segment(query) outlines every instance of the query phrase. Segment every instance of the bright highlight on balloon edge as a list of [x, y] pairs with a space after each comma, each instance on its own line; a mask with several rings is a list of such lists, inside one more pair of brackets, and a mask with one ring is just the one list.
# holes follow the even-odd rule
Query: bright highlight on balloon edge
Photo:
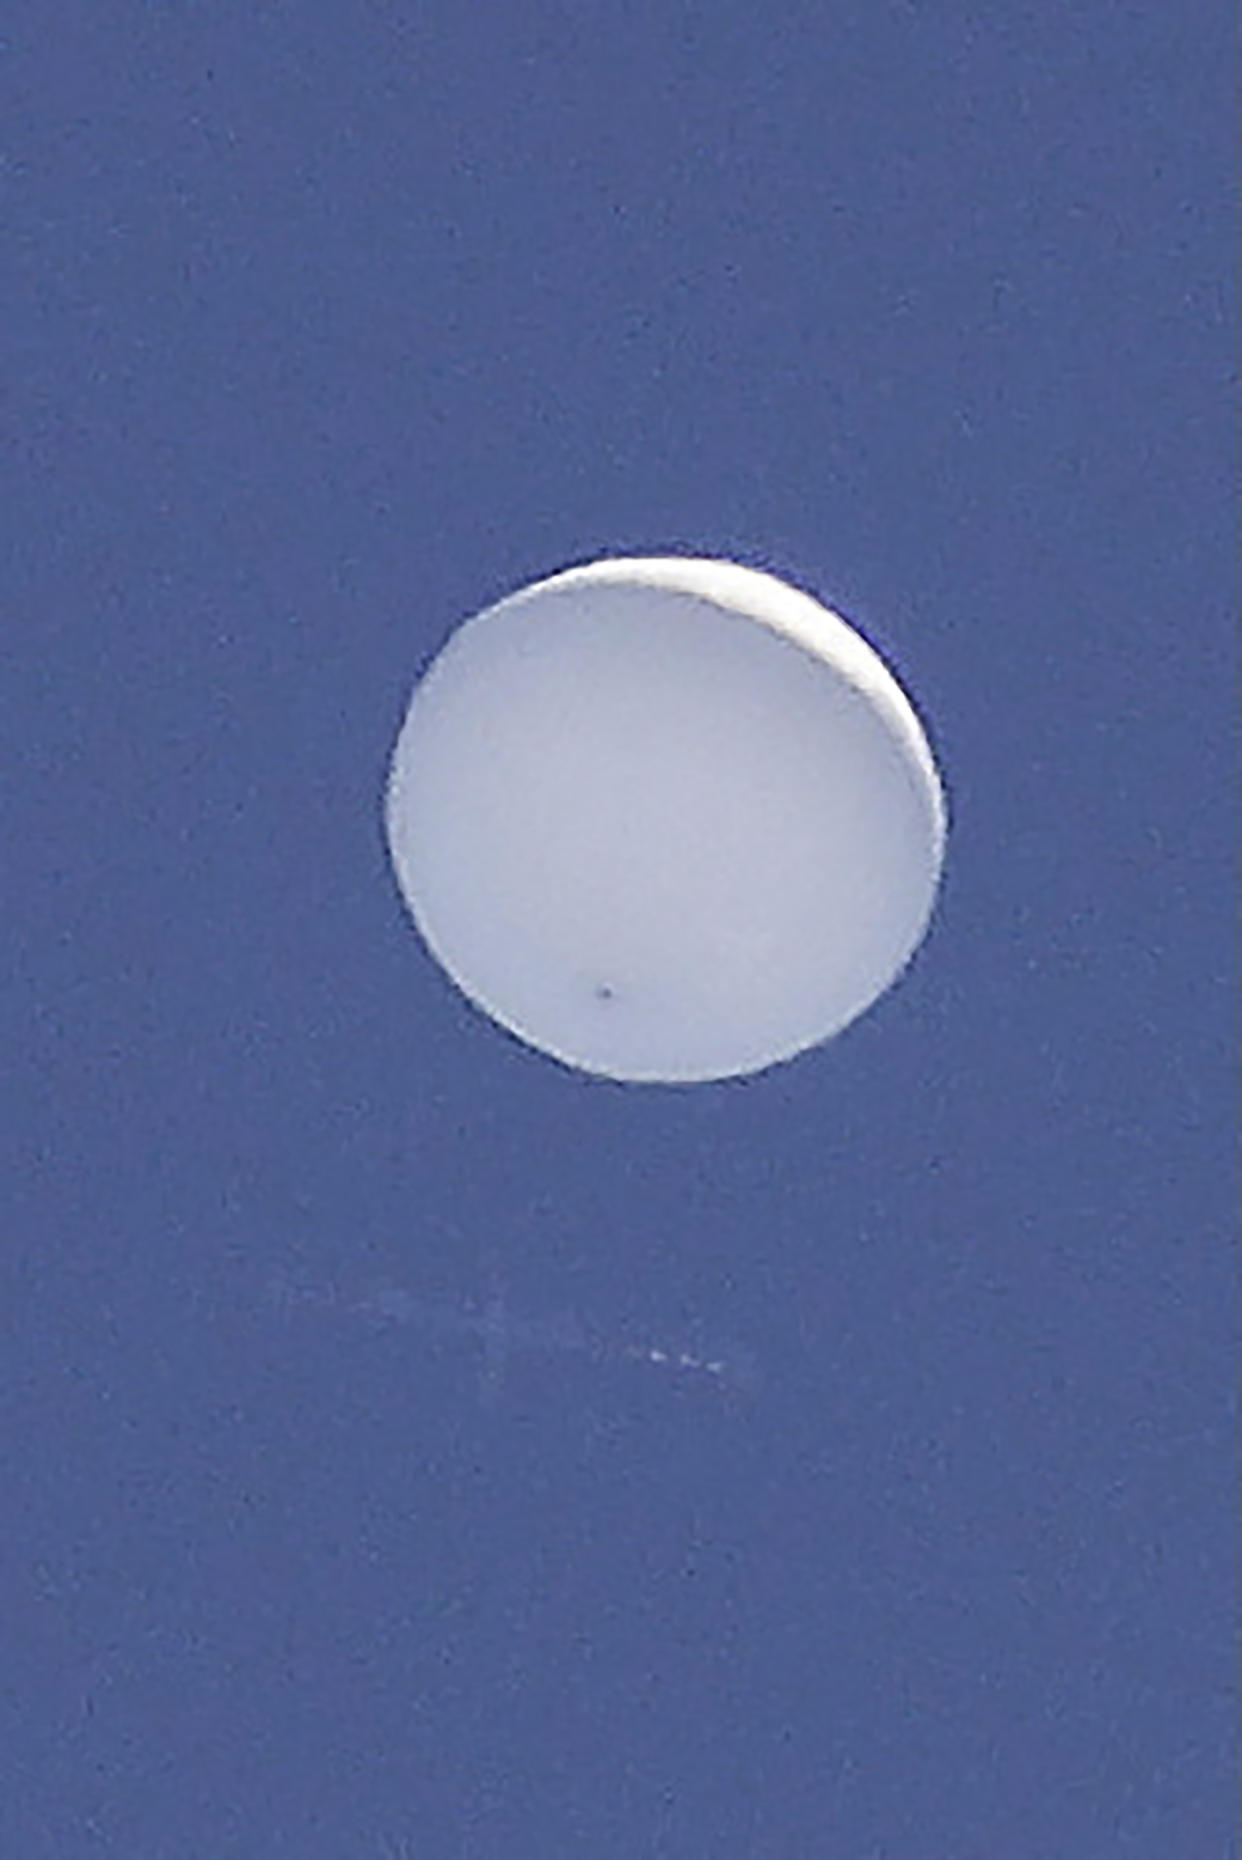
[[771, 575], [727, 561], [667, 557], [603, 559], [522, 588], [457, 628], [414, 690], [393, 757], [385, 806], [389, 849], [404, 901], [431, 952], [469, 1000], [526, 1043], [579, 1070], [628, 1082], [694, 1083], [755, 1073], [833, 1037], [891, 987], [925, 935], [939, 880], [946, 836], [943, 791], [926, 735], [909, 698], [870, 644], [838, 614]]

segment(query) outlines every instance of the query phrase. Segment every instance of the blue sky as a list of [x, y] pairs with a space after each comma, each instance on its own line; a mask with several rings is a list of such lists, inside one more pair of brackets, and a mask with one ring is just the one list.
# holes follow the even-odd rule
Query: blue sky
[[[660, 1857], [664, 1860], [1160, 1860], [1225, 1854], [1229, 1822], [1230, 1248], [1235, 1192], [1228, 798], [1235, 771], [1227, 14], [1222, 6], [722, 6], [52, 5], [11, 13], [0, 56], [5, 262], [5, 1063], [3, 1703], [0, 1849], [28, 1860]], [[379, 834], [383, 771], [413, 678], [458, 621], [521, 583], [599, 553], [715, 553], [775, 569], [842, 609], [890, 659], [928, 719], [954, 816], [945, 885], [932, 933], [904, 982], [832, 1046], [752, 1080], [676, 1091], [586, 1081], [514, 1043], [456, 996], [403, 918]], [[499, 1272], [518, 1343], [501, 1400], [480, 1404], [475, 1314]], [[629, 1343], [732, 1352], [761, 1371], [747, 1392], [627, 1358]], [[376, 1323], [375, 1299], [400, 1295], [462, 1324]], [[520, 1347], [587, 1331], [607, 1348]]]

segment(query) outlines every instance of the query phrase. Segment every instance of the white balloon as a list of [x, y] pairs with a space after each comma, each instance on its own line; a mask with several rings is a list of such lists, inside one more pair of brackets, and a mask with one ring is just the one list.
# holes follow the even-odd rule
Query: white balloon
[[686, 558], [606, 559], [556, 575], [510, 596], [458, 629], [415, 689], [393, 758], [386, 805], [389, 847], [404, 898], [431, 951], [467, 996], [518, 1037], [573, 1067], [627, 1081], [699, 1081], [755, 1072], [838, 1033], [891, 985], [923, 938], [944, 858], [945, 805], [933, 758], [912, 704], [870, 646], [834, 612], [769, 575], [728, 562]]

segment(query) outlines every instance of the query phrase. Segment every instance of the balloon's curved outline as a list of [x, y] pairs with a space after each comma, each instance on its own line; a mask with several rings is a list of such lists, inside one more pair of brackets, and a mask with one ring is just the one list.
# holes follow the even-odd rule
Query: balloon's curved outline
[[[385, 806], [388, 845], [402, 897], [431, 953], [466, 996], [510, 1034], [574, 1070], [627, 1083], [691, 1084], [740, 1077], [786, 1061], [834, 1036], [871, 1005], [904, 972], [927, 932], [942, 869], [948, 817], [945, 795], [927, 737], [909, 699], [878, 651], [843, 619], [809, 594], [762, 570], [735, 563], [675, 555], [671, 557], [617, 557], [569, 568], [509, 595], [457, 629], [416, 686], [391, 763]], [[711, 612], [735, 627], [734, 640], [762, 633], [793, 656], [780, 662], [814, 667], [824, 692], [851, 693], [859, 706], [855, 725], [843, 716], [815, 739], [806, 736], [807, 722], [800, 723], [804, 741], [819, 741], [817, 753], [833, 770], [839, 769], [843, 748], [862, 728], [880, 748], [866, 748], [873, 794], [868, 807], [876, 806], [876, 775], [887, 757], [894, 771], [904, 767], [908, 773], [883, 775], [892, 796], [909, 792], [910, 801], [900, 801], [908, 820], [892, 841], [876, 827], [874, 840], [887, 858], [913, 832], [923, 841], [917, 852], [919, 876], [900, 880], [902, 899], [913, 882], [920, 901], [901, 902], [896, 923], [891, 906], [880, 938], [849, 946], [869, 953], [848, 956], [856, 975], [829, 1003], [820, 999], [825, 983], [800, 981], [807, 1005], [792, 1016], [793, 996], [778, 1010], [787, 1025], [755, 1023], [753, 1031], [701, 1042], [697, 1055], [683, 1050], [674, 1057], [669, 1038], [659, 1033], [697, 1011], [701, 1022], [709, 1011], [679, 1006], [674, 1016], [652, 991], [651, 949], [634, 965], [623, 944], [609, 953], [608, 944], [616, 941], [615, 925], [630, 915], [633, 898], [647, 896], [644, 885], [616, 895], [617, 917], [582, 955], [583, 968], [575, 983], [573, 969], [546, 939], [546, 927], [532, 924], [529, 901], [515, 913], [511, 907], [516, 894], [505, 889], [513, 880], [491, 873], [492, 893], [481, 887], [478, 868], [465, 894], [454, 897], [455, 879], [444, 893], [444, 846], [451, 846], [453, 861], [464, 866], [460, 851], [476, 838], [479, 795], [485, 798], [485, 813], [516, 806], [513, 831], [497, 840], [495, 824], [484, 827], [494, 849], [526, 844], [534, 820], [538, 825], [532, 846], [539, 864], [541, 838], [555, 848], [560, 831], [559, 817], [578, 809], [577, 831], [586, 862], [605, 872], [617, 846], [615, 799], [632, 791], [622, 785], [604, 807], [614, 838], [601, 828], [599, 853], [590, 850], [586, 808], [590, 807], [591, 784], [580, 802], [574, 800], [575, 781], [566, 776], [531, 812], [532, 800], [523, 797], [536, 770], [536, 753], [551, 762], [557, 732], [532, 726], [515, 780], [486, 797], [486, 766], [495, 749], [494, 727], [509, 728], [521, 707], [496, 712], [496, 693], [481, 680], [478, 667], [499, 666], [502, 678], [518, 677], [516, 689], [523, 702], [544, 687], [530, 682], [532, 664], [541, 679], [545, 663], [552, 665], [553, 680], [542, 703], [563, 704], [554, 655], [598, 652], [594, 638], [624, 639], [630, 622], [618, 627], [615, 610], [606, 623], [612, 633], [601, 633], [596, 619], [582, 632], [572, 602], [575, 595], [633, 598], [648, 591], [660, 603], [683, 601], [696, 613]], [[735, 925], [732, 909], [717, 909], [711, 919], [710, 941], [716, 952], [704, 973], [734, 971], [737, 980], [718, 998], [729, 1003], [729, 1020], [756, 1016], [748, 1002], [753, 980], [779, 975], [788, 947], [782, 929], [769, 949], [762, 935], [756, 945], [753, 925]], [[845, 852], [857, 863], [857, 837], [869, 815], [863, 813], [852, 850], [832, 812], [832, 785], [803, 784], [800, 808], [810, 818], [817, 808], [829, 860], [821, 871], [836, 879], [834, 863]], [[838, 888], [831, 906], [811, 920], [801, 908], [805, 922], [826, 925], [828, 938], [821, 974], [832, 976], [832, 947], [845, 948], [836, 918], [859, 910], [852, 903], [843, 915], [838, 902], [851, 894]], [[606, 655], [594, 687], [579, 680], [572, 690], [573, 703], [608, 701], [607, 667], [614, 662]], [[633, 738], [619, 752], [641, 758], [632, 765], [639, 785], [659, 762], [661, 739], [642, 737], [658, 749], [655, 764]], [[567, 869], [563, 851], [553, 887], [535, 892], [545, 919], [557, 905]], [[445, 767], [449, 767], [448, 813], [438, 826], [426, 797], [444, 792]], [[473, 713], [474, 734], [470, 736], [472, 712], [461, 708], [462, 679], [487, 701]], [[443, 761], [443, 747], [454, 729], [468, 747], [456, 749], [456, 772]], [[485, 915], [495, 924], [487, 951], [466, 922], [468, 916], [478, 925]], [[533, 996], [527, 979], [515, 993], [514, 977], [523, 965], [537, 981]], [[620, 1010], [605, 1034], [597, 1011], [615, 1005]], [[553, 657], [550, 661], [543, 645], [549, 614], [553, 625]], [[715, 845], [718, 827], [706, 829], [695, 843], [700, 847]], [[666, 812], [670, 822], [686, 819], [679, 799]], [[439, 867], [427, 865], [427, 848], [439, 843]], [[630, 644], [630, 666], [623, 669], [622, 691], [637, 662]], [[674, 630], [650, 635], [661, 652], [663, 640], [675, 637]], [[820, 859], [803, 859], [803, 872], [821, 870]], [[799, 932], [804, 947], [797, 959], [806, 971], [806, 928]], [[697, 675], [683, 658], [679, 677]], [[552, 711], [542, 721], [556, 724], [563, 711]], [[528, 892], [539, 882], [532, 876], [522, 880]], [[778, 896], [757, 885], [753, 896]], [[622, 769], [625, 763], [601, 762], [599, 767]], [[693, 749], [682, 752], [686, 770], [698, 766], [685, 760]], [[521, 632], [523, 622], [545, 631]], [[766, 778], [752, 793], [766, 793]], [[769, 980], [762, 985], [777, 1001]], [[500, 953], [502, 936], [511, 947]], [[589, 604], [583, 615], [598, 612]], [[898, 805], [892, 798], [881, 807]], [[775, 828], [766, 843], [774, 844]]]

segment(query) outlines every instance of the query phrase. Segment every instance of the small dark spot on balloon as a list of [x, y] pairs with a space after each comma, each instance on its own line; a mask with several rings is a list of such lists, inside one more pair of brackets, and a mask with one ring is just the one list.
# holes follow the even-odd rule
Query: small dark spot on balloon
[[596, 1000], [602, 1002], [611, 1002], [615, 997], [615, 991], [612, 985], [606, 982], [598, 982], [594, 988], [594, 995]]

